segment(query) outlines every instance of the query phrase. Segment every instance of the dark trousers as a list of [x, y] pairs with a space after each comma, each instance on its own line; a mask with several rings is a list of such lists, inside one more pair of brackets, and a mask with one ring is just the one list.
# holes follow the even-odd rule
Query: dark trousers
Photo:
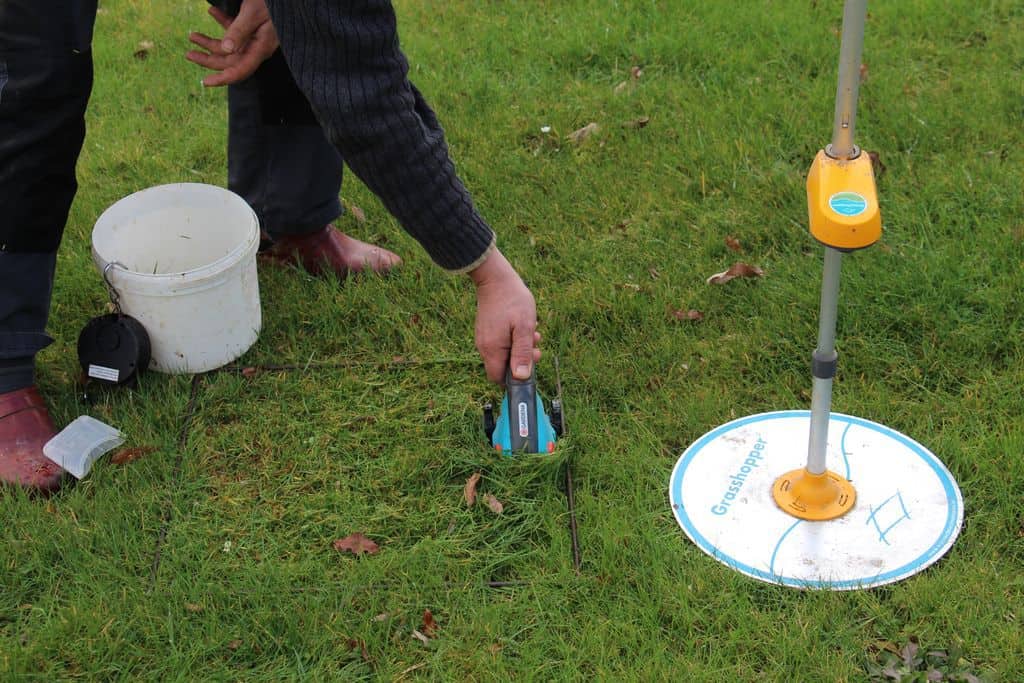
[[[31, 384], [34, 355], [53, 340], [44, 333], [49, 313], [56, 253], [77, 187], [75, 167], [85, 134], [84, 116], [92, 85], [91, 41], [97, 0], [0, 0], [0, 393]], [[343, 210], [338, 199], [343, 163], [335, 148], [328, 143], [279, 53], [267, 61], [248, 81], [229, 87], [228, 186], [251, 204], [270, 237], [316, 231], [339, 216]], [[192, 67], [183, 63], [183, 73]]]

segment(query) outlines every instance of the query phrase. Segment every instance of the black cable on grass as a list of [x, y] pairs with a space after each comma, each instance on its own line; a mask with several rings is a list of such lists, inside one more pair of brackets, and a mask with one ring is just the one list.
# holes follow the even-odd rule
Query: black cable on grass
[[199, 389], [203, 375], [193, 375], [191, 383], [191, 389], [190, 396], [185, 413], [182, 419], [182, 427], [179, 433], [178, 445], [179, 451], [178, 457], [175, 463], [174, 474], [176, 475], [180, 473], [182, 461], [182, 451], [187, 442], [190, 431], [192, 421], [195, 415]]
[[[191, 385], [190, 397], [184, 414], [177, 444], [178, 452], [172, 470], [170, 492], [177, 490], [177, 483], [180, 476], [183, 464], [183, 456], [190, 432], [192, 422], [196, 412], [196, 406], [203, 375], [193, 375]], [[155, 586], [157, 574], [162, 560], [162, 548], [169, 530], [173, 517], [173, 508], [169, 500], [163, 511], [161, 527], [157, 538], [151, 570], [148, 592], [152, 592]]]
[[[437, 587], [447, 590], [497, 590], [519, 588], [530, 588], [542, 585], [552, 587], [564, 589], [571, 584], [555, 579], [542, 579], [532, 581], [522, 580], [507, 580], [499, 581], [495, 580], [467, 583], [463, 582], [447, 581], [440, 583]], [[372, 583], [347, 585], [346, 589], [353, 592], [368, 592], [391, 591], [402, 588], [403, 583], [399, 581], [381, 581]], [[290, 595], [301, 594], [323, 594], [338, 595], [338, 589], [333, 586], [307, 586], [295, 586], [281, 589], [281, 593]], [[252, 588], [237, 589], [231, 592], [236, 595], [249, 595], [264, 589], [256, 587]], [[417, 584], [417, 591], [423, 591], [429, 590], [433, 587]]]
[[[573, 559], [573, 565], [576, 576], [581, 576], [581, 553], [578, 535], [578, 529], [575, 511], [574, 488], [572, 474], [572, 461], [571, 456], [566, 459], [566, 474], [565, 483]], [[564, 435], [566, 430], [565, 409], [562, 393], [560, 374], [560, 364], [559, 357], [554, 355], [554, 366], [556, 377], [557, 398], [561, 404], [562, 412], [562, 430]]]
[[230, 365], [214, 370], [210, 374], [225, 372], [230, 373], [242, 373], [254, 371], [261, 372], [289, 372], [296, 371], [346, 369], [356, 367], [375, 367], [385, 369], [393, 368], [438, 365], [480, 365], [480, 358], [455, 358], [445, 358], [421, 360], [415, 359], [401, 359], [388, 361], [376, 360], [358, 360], [318, 363], [294, 364], [257, 364], [245, 366], [241, 365]]
[[574, 571], [578, 577], [581, 573], [581, 553], [578, 535], [577, 521], [575, 511], [574, 491], [572, 475], [572, 466], [571, 459], [566, 461], [566, 493], [569, 516], [569, 524], [572, 548]]

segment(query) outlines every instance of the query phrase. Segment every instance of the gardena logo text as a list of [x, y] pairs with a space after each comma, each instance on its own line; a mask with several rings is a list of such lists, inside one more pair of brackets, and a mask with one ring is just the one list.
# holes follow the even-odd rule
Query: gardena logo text
[[711, 506], [711, 512], [716, 515], [726, 515], [729, 507], [736, 498], [752, 470], [760, 465], [760, 461], [764, 458], [763, 452], [767, 442], [758, 436], [758, 440], [746, 457], [743, 465], [739, 468], [739, 472], [730, 477], [729, 486], [723, 494], [719, 503]]
[[519, 435], [522, 437], [526, 437], [530, 435], [529, 428], [530, 430], [528, 408], [526, 402], [521, 402], [518, 404], [519, 426]]
[[857, 193], [848, 191], [833, 194], [829, 199], [829, 205], [832, 210], [843, 216], [851, 217], [856, 216], [864, 212], [867, 207], [867, 200], [861, 195]]

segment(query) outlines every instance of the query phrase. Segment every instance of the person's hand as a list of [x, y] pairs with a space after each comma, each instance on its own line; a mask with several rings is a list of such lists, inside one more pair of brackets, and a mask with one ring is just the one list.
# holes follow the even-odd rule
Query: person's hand
[[481, 265], [469, 273], [477, 289], [477, 313], [475, 329], [476, 346], [483, 360], [488, 378], [499, 385], [504, 382], [506, 368], [512, 367], [512, 376], [523, 381], [529, 378], [534, 364], [540, 360], [541, 354], [539, 346], [541, 336], [536, 330], [537, 325], [535, 301], [531, 293], [513, 268], [498, 250], [494, 249]]
[[211, 7], [208, 12], [225, 30], [224, 36], [218, 40], [197, 32], [190, 33], [189, 40], [206, 51], [193, 50], [186, 54], [187, 60], [217, 72], [205, 77], [202, 82], [207, 87], [230, 85], [244, 80], [253, 74], [263, 61], [270, 57], [279, 46], [278, 38], [265, 4], [264, 0], [243, 0], [237, 16], [233, 18], [216, 7]]

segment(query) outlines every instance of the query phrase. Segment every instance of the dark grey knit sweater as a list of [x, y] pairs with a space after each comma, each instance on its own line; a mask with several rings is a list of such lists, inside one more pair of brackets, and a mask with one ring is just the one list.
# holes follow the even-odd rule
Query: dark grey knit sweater
[[408, 63], [399, 46], [395, 14], [390, 0], [266, 0], [283, 52], [298, 86], [303, 90], [330, 141], [337, 147], [348, 166], [372, 190], [409, 233], [420, 242], [435, 262], [447, 270], [466, 271], [479, 264], [495, 240], [493, 231], [478, 214], [451, 161], [441, 125], [419, 92], [407, 79]]

